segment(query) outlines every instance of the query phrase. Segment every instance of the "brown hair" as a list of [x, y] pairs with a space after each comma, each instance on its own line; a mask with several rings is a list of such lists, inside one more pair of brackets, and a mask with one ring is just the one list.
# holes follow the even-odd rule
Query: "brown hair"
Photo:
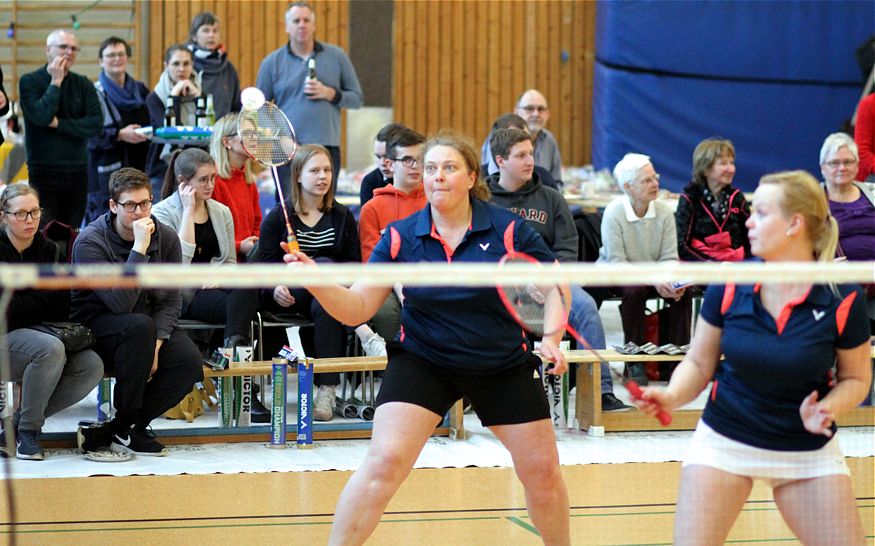
[[174, 151], [168, 162], [168, 168], [165, 174], [163, 183], [161, 199], [165, 199], [171, 195], [177, 190], [179, 183], [178, 178], [180, 176], [186, 180], [190, 180], [196, 173], [199, 168], [204, 165], [214, 165], [215, 163], [213, 159], [204, 149], [194, 147]]
[[716, 160], [728, 154], [732, 159], [735, 159], [735, 150], [732, 142], [727, 139], [713, 137], [704, 140], [698, 144], [694, 150], [692, 159], [693, 163], [692, 176], [695, 183], [702, 187], [707, 187], [707, 180], [706, 173], [714, 164]]
[[495, 130], [492, 134], [489, 141], [491, 151], [493, 158], [497, 164], [497, 157], [501, 156], [505, 161], [508, 157], [512, 148], [519, 143], [526, 141], [532, 142], [532, 138], [528, 131], [516, 128], [504, 128]]
[[0, 212], [5, 213], [6, 211], [7, 205], [10, 200], [25, 195], [33, 195], [39, 200], [39, 194], [35, 188], [24, 182], [17, 182], [6, 186], [0, 195]]
[[803, 218], [807, 236], [814, 246], [815, 258], [821, 262], [832, 261], [835, 256], [838, 240], [838, 226], [836, 220], [830, 213], [825, 193], [813, 176], [804, 170], [797, 170], [769, 174], [761, 178], [760, 185], [773, 184], [780, 186], [782, 195], [779, 202], [779, 206], [786, 217], [798, 214]]
[[[298, 148], [291, 161], [290, 167], [291, 173], [291, 194], [292, 204], [304, 212], [301, 199], [300, 179], [306, 164], [310, 159], [319, 154], [323, 154], [331, 161], [331, 157], [329, 152], [324, 146], [313, 144], [307, 144]], [[329, 212], [333, 206], [335, 193], [336, 181], [332, 180], [327, 193], [323, 196], [323, 200], [318, 209], [320, 212]]]
[[108, 184], [108, 189], [110, 197], [116, 204], [121, 194], [125, 192], [142, 188], [146, 188], [151, 193], [152, 189], [149, 177], [141, 171], [135, 168], [126, 167], [113, 172], [110, 176]]
[[432, 137], [426, 142], [425, 153], [437, 146], [446, 146], [454, 149], [461, 155], [469, 172], [475, 173], [475, 182], [469, 192], [471, 197], [485, 201], [490, 199], [491, 193], [486, 184], [481, 178], [479, 156], [477, 149], [472, 140], [466, 136], [455, 132], [445, 130]]

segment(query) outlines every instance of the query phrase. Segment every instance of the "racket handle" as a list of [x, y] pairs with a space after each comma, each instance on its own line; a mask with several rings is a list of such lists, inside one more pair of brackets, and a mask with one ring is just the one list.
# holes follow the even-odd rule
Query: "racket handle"
[[300, 251], [300, 247], [296, 238], [291, 235], [290, 234], [287, 238], [288, 252], [291, 253]]
[[[634, 400], [643, 400], [643, 392], [637, 382], [630, 380], [625, 383], [625, 386]], [[660, 409], [656, 415], [656, 417], [663, 426], [668, 426], [672, 421], [672, 416], [662, 409]]]

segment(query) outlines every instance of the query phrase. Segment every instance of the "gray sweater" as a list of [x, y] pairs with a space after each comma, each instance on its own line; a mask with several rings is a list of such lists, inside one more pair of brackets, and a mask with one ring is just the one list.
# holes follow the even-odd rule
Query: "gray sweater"
[[644, 218], [636, 218], [628, 197], [624, 196], [609, 203], [604, 213], [601, 226], [602, 244], [597, 263], [649, 262], [678, 261], [677, 239], [674, 212], [669, 205], [658, 200], [651, 203]]
[[[228, 263], [232, 264], [236, 263], [236, 256], [233, 219], [229, 207], [213, 199], [206, 200], [208, 213], [213, 225], [221, 252], [220, 256], [214, 256], [211, 260], [211, 264], [219, 265]], [[178, 191], [174, 193], [154, 206], [152, 210], [153, 215], [161, 222], [179, 233], [183, 210], [183, 206]], [[180, 240], [182, 255], [182, 263], [187, 264], [191, 263], [195, 250], [196, 245]]]

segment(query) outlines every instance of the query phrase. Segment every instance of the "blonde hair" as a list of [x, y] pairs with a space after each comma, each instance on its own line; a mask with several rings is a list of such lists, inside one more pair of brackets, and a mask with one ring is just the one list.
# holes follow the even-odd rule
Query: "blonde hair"
[[479, 154], [475, 145], [471, 139], [461, 134], [446, 130], [440, 131], [436, 136], [429, 138], [425, 145], [425, 154], [434, 147], [439, 146], [444, 146], [452, 148], [458, 152], [462, 157], [469, 172], [475, 173], [475, 182], [469, 191], [469, 196], [480, 200], [487, 201], [491, 198], [491, 193], [487, 185], [481, 177], [480, 170], [481, 165]]
[[802, 170], [777, 172], [761, 178], [760, 185], [769, 184], [778, 185], [781, 189], [781, 196], [779, 206], [786, 217], [798, 214], [803, 218], [807, 236], [814, 246], [815, 259], [820, 262], [828, 262], [834, 259], [838, 242], [838, 225], [834, 217], [830, 213], [826, 196], [823, 189], [812, 175]]
[[34, 195], [39, 201], [39, 194], [35, 188], [24, 182], [11, 183], [5, 187], [0, 195], [0, 212], [5, 213], [8, 202], [12, 199], [26, 195]]
[[[221, 140], [226, 137], [234, 137], [237, 133], [237, 127], [240, 113], [232, 112], [221, 118], [214, 124], [213, 131], [210, 143], [210, 154], [216, 163], [216, 167], [218, 176], [225, 180], [229, 180], [233, 175], [233, 168], [230, 162], [229, 151]], [[244, 178], [247, 184], [251, 184], [255, 182], [256, 178], [256, 173], [251, 160], [246, 158], [243, 165]]]
[[[309, 144], [300, 146], [292, 158], [290, 167], [291, 173], [291, 188], [292, 204], [303, 212], [310, 212], [303, 209], [303, 203], [301, 197], [302, 193], [300, 179], [305, 167], [306, 163], [315, 156], [321, 154], [325, 155], [331, 164], [331, 156], [328, 150], [320, 145]], [[317, 209], [322, 212], [327, 212], [331, 210], [333, 206], [335, 193], [336, 181], [332, 180], [327, 192], [323, 197], [323, 201]]]

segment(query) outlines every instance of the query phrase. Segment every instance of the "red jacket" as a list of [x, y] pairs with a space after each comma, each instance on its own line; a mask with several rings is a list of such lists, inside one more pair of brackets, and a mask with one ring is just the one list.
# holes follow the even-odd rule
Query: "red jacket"
[[371, 253], [378, 242], [389, 223], [402, 219], [422, 209], [426, 203], [426, 198], [422, 185], [409, 194], [402, 192], [390, 184], [382, 188], [375, 189], [372, 198], [361, 208], [359, 223], [359, 234], [361, 249], [362, 261], [367, 262]]
[[215, 185], [212, 198], [228, 206], [231, 212], [234, 223], [234, 231], [235, 247], [238, 253], [238, 263], [245, 263], [245, 256], [240, 256], [240, 244], [242, 240], [253, 235], [257, 237], [260, 235], [260, 227], [262, 220], [262, 213], [260, 208], [258, 191], [255, 183], [250, 184], [246, 183], [243, 170], [233, 170], [231, 179], [227, 180], [217, 175], [215, 179]]
[[859, 171], [857, 176], [857, 180], [865, 180], [870, 174], [875, 173], [875, 94], [871, 94], [861, 100], [858, 111], [854, 137], [855, 143], [857, 144], [859, 156]]

